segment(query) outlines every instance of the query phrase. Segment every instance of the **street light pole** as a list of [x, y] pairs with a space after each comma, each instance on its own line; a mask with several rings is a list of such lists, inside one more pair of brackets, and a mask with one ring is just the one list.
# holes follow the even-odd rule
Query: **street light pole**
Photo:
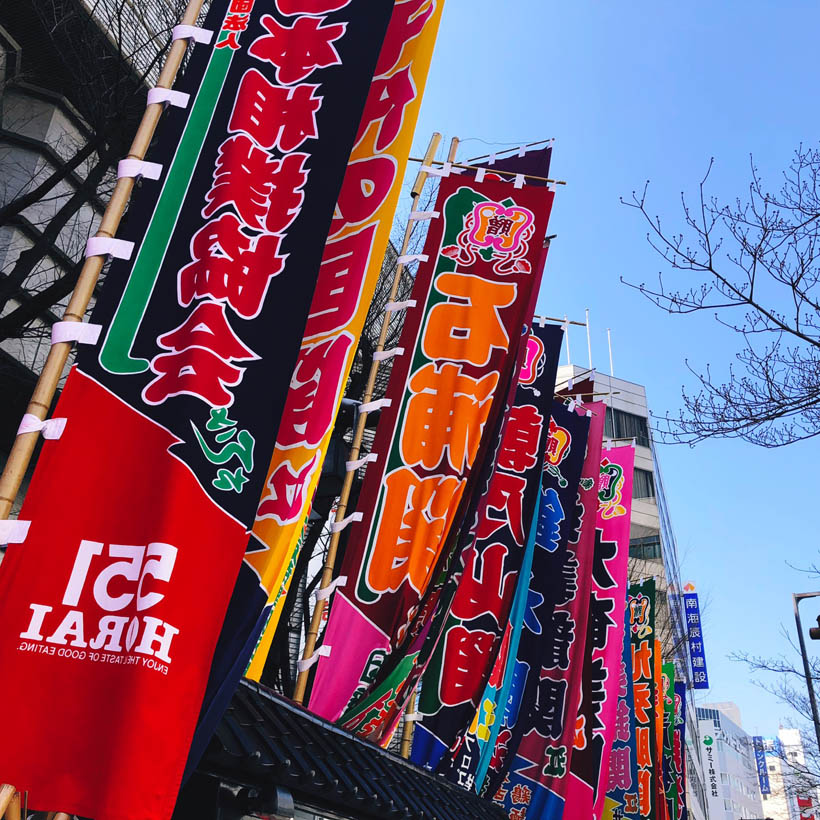
[[818, 716], [818, 710], [806, 648], [799, 612], [799, 605], [800, 601], [806, 598], [820, 597], [820, 592], [815, 592], [811, 593], [801, 593], [793, 594], [793, 601], [795, 618], [807, 686], [818, 747], [820, 749], [820, 719]]

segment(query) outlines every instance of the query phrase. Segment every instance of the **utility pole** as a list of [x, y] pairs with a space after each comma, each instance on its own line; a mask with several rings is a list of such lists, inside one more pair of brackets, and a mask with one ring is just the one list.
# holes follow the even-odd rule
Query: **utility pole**
[[[820, 748], [820, 719], [818, 715], [818, 710], [806, 648], [799, 612], [799, 604], [802, 599], [820, 597], [820, 591], [810, 593], [799, 593], [793, 594], [794, 612], [807, 687], [811, 708], [818, 748]], [[811, 629], [811, 639], [820, 639], [820, 629]], [[820, 624], [820, 618], [817, 623]]]

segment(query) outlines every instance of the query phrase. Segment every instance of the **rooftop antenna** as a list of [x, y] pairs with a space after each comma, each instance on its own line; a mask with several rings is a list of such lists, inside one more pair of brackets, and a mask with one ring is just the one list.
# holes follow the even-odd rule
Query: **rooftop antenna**
[[[608, 349], [609, 355], [610, 372], [609, 377], [609, 405], [612, 409], [612, 380], [614, 377], [614, 371], [611, 336], [611, 329], [607, 328]], [[614, 432], [614, 410], [613, 412], [613, 434]]]
[[572, 366], [571, 355], [570, 343], [569, 330], [569, 322], [568, 317], [565, 313], [564, 319], [563, 326], [562, 326], [565, 332], [566, 345], [567, 349], [567, 364], [570, 368]]

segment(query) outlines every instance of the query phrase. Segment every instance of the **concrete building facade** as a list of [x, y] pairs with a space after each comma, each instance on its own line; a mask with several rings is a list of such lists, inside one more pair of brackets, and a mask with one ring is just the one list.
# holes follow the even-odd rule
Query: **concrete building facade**
[[757, 820], [766, 816], [763, 809], [753, 748], [753, 740], [736, 720], [740, 718], [739, 712], [734, 704], [720, 703], [697, 707], [697, 717], [705, 761], [706, 789], [710, 820]]
[[680, 590], [681, 584], [676, 545], [664, 491], [660, 466], [651, 436], [646, 389], [641, 385], [574, 365], [565, 365], [558, 368], [557, 391], [581, 397], [586, 401], [604, 401], [607, 405], [605, 436], [613, 446], [635, 446], [635, 462], [628, 576], [631, 583], [651, 577], [657, 582], [656, 631], [665, 659], [675, 661], [677, 679], [687, 681], [687, 713], [686, 744], [689, 817], [693, 820], [709, 818], [700, 742], [691, 679], [691, 669]]

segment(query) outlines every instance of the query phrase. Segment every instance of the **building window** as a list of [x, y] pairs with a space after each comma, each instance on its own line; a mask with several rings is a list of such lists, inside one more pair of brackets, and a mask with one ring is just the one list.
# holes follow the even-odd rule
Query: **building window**
[[635, 439], [637, 444], [644, 447], [649, 447], [649, 433], [647, 419], [643, 417], [616, 409], [607, 407], [605, 421], [605, 437], [617, 439]]
[[630, 544], [629, 553], [630, 557], [644, 560], [657, 559], [662, 556], [660, 537], [656, 535], [646, 537], [631, 539]]
[[654, 478], [652, 472], [635, 467], [633, 475], [633, 497], [636, 499], [655, 498]]

